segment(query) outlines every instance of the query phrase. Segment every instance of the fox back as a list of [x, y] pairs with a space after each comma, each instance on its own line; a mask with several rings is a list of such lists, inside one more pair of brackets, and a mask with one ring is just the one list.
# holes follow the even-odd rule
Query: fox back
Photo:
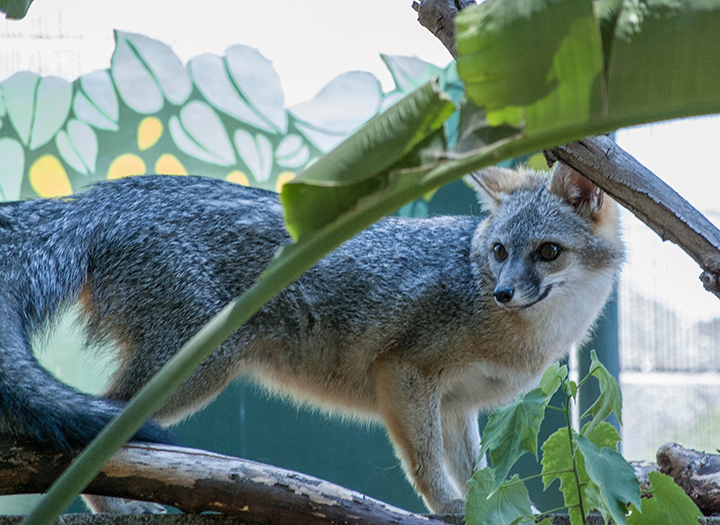
[[[586, 335], [611, 290], [623, 257], [615, 204], [578, 173], [561, 166], [550, 179], [534, 173], [491, 169], [476, 175], [479, 192], [491, 215], [487, 217], [386, 218], [342, 245], [267, 304], [220, 347], [192, 375], [135, 438], [158, 441], [166, 439], [160, 427], [182, 419], [207, 404], [236, 376], [245, 376], [282, 395], [333, 412], [383, 422], [409, 478], [433, 512], [460, 512], [467, 482], [479, 460], [478, 412], [500, 405], [531, 385], [548, 364], [564, 355]], [[70, 199], [30, 201], [0, 205], [0, 431], [17, 438], [30, 438], [61, 450], [85, 445], [205, 322], [255, 281], [281, 245], [289, 244], [276, 194], [209, 179], [190, 177], [138, 177], [104, 184]], [[93, 399], [55, 380], [37, 365], [28, 343], [33, 335], [45, 329], [60, 310], [79, 302], [90, 344], [112, 341], [120, 364], [104, 396]]]

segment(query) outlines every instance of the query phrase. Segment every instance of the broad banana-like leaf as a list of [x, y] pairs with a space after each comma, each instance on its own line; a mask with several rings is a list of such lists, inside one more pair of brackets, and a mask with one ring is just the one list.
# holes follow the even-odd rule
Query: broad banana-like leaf
[[467, 95], [475, 105], [486, 108], [488, 123], [509, 125], [521, 129], [525, 137], [545, 137], [548, 145], [635, 124], [720, 111], [720, 61], [720, 0], [641, 0], [632, 2], [579, 0], [489, 0], [483, 4], [463, 10], [457, 17], [458, 72], [466, 84]]

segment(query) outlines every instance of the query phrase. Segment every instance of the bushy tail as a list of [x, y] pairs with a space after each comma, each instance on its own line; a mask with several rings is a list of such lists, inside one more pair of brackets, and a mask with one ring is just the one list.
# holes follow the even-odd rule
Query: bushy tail
[[[87, 263], [76, 259], [79, 247], [66, 247], [65, 254], [74, 254], [65, 258], [55, 250], [48, 251], [44, 245], [41, 253], [34, 253], [33, 246], [25, 245], [20, 253], [16, 244], [12, 251], [0, 249], [0, 257], [5, 256], [5, 260], [0, 262], [0, 435], [20, 440], [30, 440], [58, 450], [76, 450], [88, 444], [95, 436], [122, 408], [122, 403], [101, 399], [82, 393], [59, 381], [46, 371], [33, 356], [30, 341], [33, 334], [44, 327], [62, 305], [75, 298], [87, 278]], [[148, 423], [134, 436], [135, 440], [158, 442], [171, 442], [170, 433], [153, 423]]]

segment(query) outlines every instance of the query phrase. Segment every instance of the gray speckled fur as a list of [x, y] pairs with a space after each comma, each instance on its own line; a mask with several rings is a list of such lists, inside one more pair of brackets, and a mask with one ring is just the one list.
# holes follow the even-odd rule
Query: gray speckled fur
[[[523, 184], [510, 190], [496, 189], [493, 215], [486, 221], [473, 217], [442, 217], [426, 219], [385, 218], [333, 252], [269, 303], [207, 359], [155, 417], [162, 423], [173, 422], [204, 406], [238, 374], [247, 375], [275, 391], [330, 410], [384, 421], [409, 476], [434, 511], [458, 511], [465, 482], [477, 462], [477, 413], [511, 398], [587, 332], [609, 291], [623, 255], [616, 233], [597, 234], [591, 221], [546, 188], [546, 179], [525, 175]], [[251, 286], [281, 245], [289, 243], [276, 194], [205, 178], [149, 176], [106, 183], [73, 198], [9, 203], [0, 206], [0, 427], [8, 435], [35, 439], [60, 449], [84, 445], [167, 360], [225, 304]], [[115, 341], [121, 366], [103, 400], [79, 393], [54, 379], [37, 365], [27, 341], [46, 328], [59, 310], [79, 300], [86, 318], [89, 342]], [[555, 283], [553, 292], [537, 306], [525, 309], [496, 304], [492, 293], [499, 279], [511, 280], [525, 301], [541, 294], [545, 281], [559, 275], [582, 281], [599, 275], [601, 284], [585, 289], [585, 282]], [[563, 259], [541, 268], [531, 256], [540, 241], [550, 238], [566, 247]], [[513, 264], [500, 265], [490, 256], [495, 241], [507, 244]], [[151, 422], [135, 438], [165, 440], [162, 430]], [[584, 293], [599, 293], [578, 319], [575, 304]], [[567, 270], [577, 266], [578, 277]]]

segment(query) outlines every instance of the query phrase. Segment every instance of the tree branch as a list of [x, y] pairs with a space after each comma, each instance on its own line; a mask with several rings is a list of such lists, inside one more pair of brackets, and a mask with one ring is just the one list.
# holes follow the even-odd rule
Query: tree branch
[[457, 57], [454, 41], [455, 37], [455, 26], [454, 21], [455, 17], [460, 10], [475, 3], [474, 0], [420, 0], [413, 2], [412, 7], [418, 14], [418, 22], [440, 40], [454, 58]]
[[[135, 443], [123, 447], [110, 461], [84, 492], [91, 494], [156, 502], [175, 507], [187, 513], [212, 511], [238, 515], [250, 522], [297, 525], [322, 525], [341, 523], [431, 525], [447, 525], [446, 521], [405, 511], [359, 493], [307, 475], [251, 461], [200, 450], [163, 445]], [[44, 492], [68, 465], [72, 457], [35, 447], [3, 444], [0, 448], [0, 494], [37, 493]]]

